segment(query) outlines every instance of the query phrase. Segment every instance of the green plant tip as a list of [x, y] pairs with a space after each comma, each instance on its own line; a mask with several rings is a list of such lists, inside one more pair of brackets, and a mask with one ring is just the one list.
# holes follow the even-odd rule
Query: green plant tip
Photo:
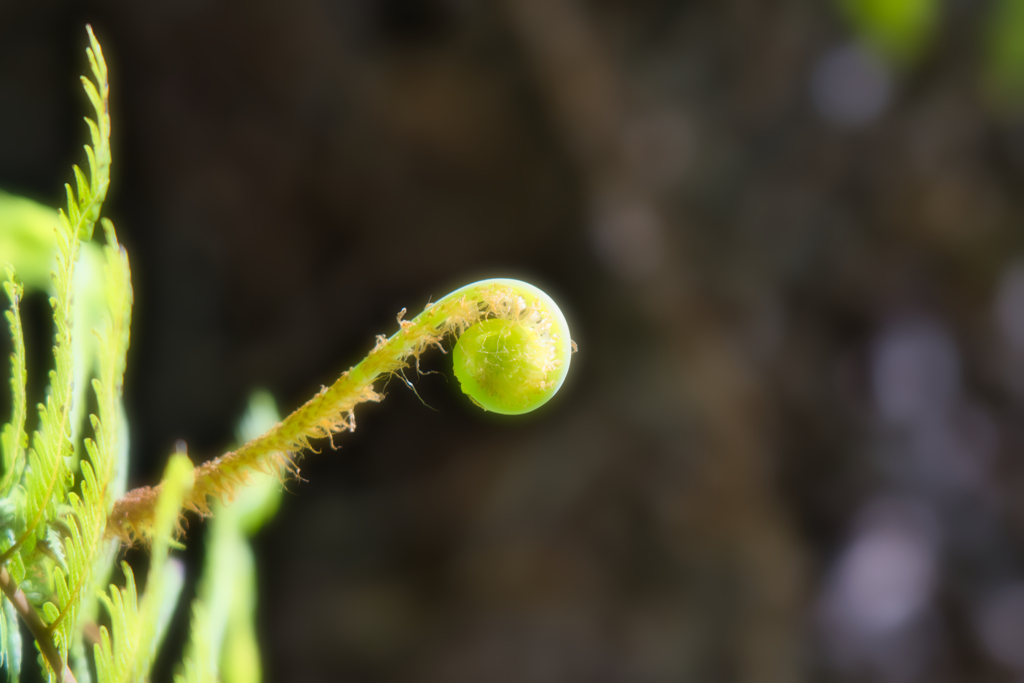
[[550, 400], [561, 386], [567, 374], [573, 349], [566, 320], [558, 307], [546, 293], [525, 282], [507, 279], [484, 280], [465, 287], [461, 291], [493, 291], [506, 300], [502, 315], [485, 319], [472, 325], [460, 336], [453, 353], [454, 370], [464, 392], [483, 409], [502, 414], [514, 415], [530, 412]]

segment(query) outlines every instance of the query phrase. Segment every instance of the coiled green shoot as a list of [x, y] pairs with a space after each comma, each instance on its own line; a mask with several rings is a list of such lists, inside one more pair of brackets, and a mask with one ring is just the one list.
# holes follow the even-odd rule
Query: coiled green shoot
[[[483, 409], [502, 414], [523, 414], [544, 405], [558, 391], [566, 376], [574, 348], [564, 316], [549, 296], [529, 283], [510, 279], [491, 279], [469, 284], [440, 299], [411, 320], [403, 320], [404, 309], [398, 316], [400, 329], [390, 337], [381, 336], [366, 358], [345, 373], [338, 380], [263, 434], [236, 450], [196, 467], [194, 486], [184, 507], [209, 516], [211, 500], [230, 500], [239, 486], [248, 484], [250, 472], [276, 473], [294, 468], [295, 456], [311, 447], [311, 441], [355, 429], [355, 406], [384, 398], [374, 384], [406, 369], [430, 347], [440, 347], [448, 335], [459, 338], [454, 351], [455, 371], [464, 391]], [[148, 538], [159, 487], [133, 489], [117, 502], [108, 520], [107, 533], [131, 541]]]
[[515, 296], [504, 296], [502, 305], [509, 307], [496, 316], [479, 321], [464, 331], [453, 350], [454, 371], [465, 393], [482, 409], [503, 414], [516, 415], [532, 411], [549, 401], [562, 385], [570, 365], [572, 346], [566, 321], [556, 303], [544, 292], [530, 284], [518, 280], [501, 279], [481, 281], [468, 286], [460, 291], [491, 287], [511, 289]]

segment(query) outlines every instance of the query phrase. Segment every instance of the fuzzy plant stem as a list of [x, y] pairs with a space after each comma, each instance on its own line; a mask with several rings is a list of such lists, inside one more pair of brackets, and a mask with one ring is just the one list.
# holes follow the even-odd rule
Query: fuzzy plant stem
[[51, 632], [5, 568], [0, 568], [0, 589], [10, 601], [31, 632], [48, 664], [56, 672], [63, 670], [64, 674], [63, 679], [64, 683], [77, 683], [69, 667], [65, 665], [60, 653], [54, 643]]
[[[404, 309], [398, 316], [400, 329], [388, 339], [380, 335], [368, 356], [269, 431], [235, 450], [195, 468], [195, 484], [184, 506], [203, 515], [210, 514], [210, 499], [230, 499], [236, 488], [246, 484], [251, 471], [278, 473], [283, 466], [297, 474], [293, 459], [297, 453], [309, 448], [312, 440], [355, 429], [354, 407], [362, 402], [382, 400], [374, 385], [377, 380], [400, 372], [431, 346], [441, 347], [441, 342], [449, 333], [458, 336], [479, 323], [488, 323], [488, 329], [476, 336], [480, 347], [463, 352], [463, 357], [481, 360], [475, 379], [460, 378], [464, 386], [493, 386], [498, 397], [493, 406], [471, 394], [476, 402], [486, 409], [509, 413], [525, 412], [545, 402], [559, 388], [568, 368], [572, 345], [564, 318], [550, 297], [531, 285], [514, 280], [486, 280], [461, 288], [432, 304], [412, 320], [402, 320]], [[132, 542], [146, 539], [160, 487], [144, 487], [130, 491], [116, 503], [107, 521], [107, 534]], [[517, 379], [513, 386], [506, 380], [510, 376]], [[490, 330], [496, 322], [500, 329]]]

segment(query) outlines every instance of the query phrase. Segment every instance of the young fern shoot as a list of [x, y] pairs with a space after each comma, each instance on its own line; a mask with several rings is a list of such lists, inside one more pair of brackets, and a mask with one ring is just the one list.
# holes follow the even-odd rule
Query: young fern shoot
[[[505, 414], [522, 414], [542, 406], [559, 390], [566, 376], [574, 348], [564, 316], [550, 297], [529, 283], [510, 279], [493, 279], [470, 284], [447, 295], [410, 320], [403, 320], [404, 310], [399, 315], [400, 329], [390, 337], [380, 336], [367, 357], [263, 435], [232, 451], [197, 467], [194, 485], [184, 507], [208, 516], [212, 499], [231, 499], [237, 488], [246, 484], [250, 472], [275, 473], [291, 465], [297, 453], [309, 448], [312, 440], [355, 429], [355, 407], [361, 403], [383, 399], [374, 383], [401, 371], [430, 347], [438, 347], [449, 334], [459, 337], [454, 354], [457, 375], [466, 394], [483, 409]], [[108, 532], [131, 542], [147, 539], [159, 488], [144, 487], [130, 491], [116, 503], [108, 522]]]
[[[172, 456], [160, 485], [133, 490], [122, 497], [127, 443], [121, 400], [133, 301], [129, 262], [110, 221], [99, 216], [109, 183], [110, 160], [107, 69], [99, 43], [89, 28], [88, 58], [93, 79], [81, 79], [96, 116], [87, 120], [92, 144], [85, 147], [88, 174], [74, 166], [76, 188], [67, 185], [67, 208], [54, 215], [53, 241], [38, 240], [26, 286], [39, 288], [38, 262], [53, 264], [51, 304], [54, 312], [54, 370], [31, 447], [26, 432], [26, 356], [19, 306], [24, 290], [11, 269], [4, 285], [10, 301], [12, 417], [0, 434], [0, 661], [10, 680], [19, 680], [21, 656], [19, 618], [32, 633], [48, 682], [89, 680], [94, 669], [97, 683], [123, 683], [147, 680], [161, 635], [161, 620], [176, 600], [181, 576], [167, 558], [184, 509], [210, 515], [251, 481], [256, 472], [278, 477], [312, 441], [355, 429], [355, 407], [361, 403], [383, 399], [377, 385], [417, 361], [430, 346], [440, 348], [447, 336], [459, 337], [454, 350], [455, 372], [464, 391], [483, 409], [509, 415], [528, 412], [546, 403], [564, 382], [574, 348], [564, 316], [547, 294], [524, 282], [505, 279], [477, 281], [445, 296], [410, 321], [398, 316], [399, 330], [389, 337], [380, 336], [368, 356], [279, 423], [276, 412], [261, 424], [274, 426], [242, 446], [194, 469], [185, 454]], [[218, 648], [225, 635], [222, 575], [196, 600], [192, 644], [181, 672], [181, 681], [208, 681], [216, 678]], [[116, 538], [150, 543], [151, 558], [145, 594], [139, 597], [131, 567], [122, 563], [125, 585], [104, 590], [115, 554]], [[214, 544], [235, 543], [237, 566], [251, 562], [240, 509], [223, 514]], [[92, 373], [97, 415], [90, 415], [91, 438], [84, 438], [84, 455], [75, 455], [85, 381]], [[45, 233], [50, 223], [46, 210], [38, 206], [36, 226]], [[106, 607], [110, 625], [98, 625], [98, 601]], [[103, 248], [91, 242], [96, 223], [102, 224]], [[102, 279], [75, 278], [76, 264], [80, 275], [103, 270]], [[255, 595], [254, 568], [243, 593]], [[234, 625], [235, 642], [242, 642], [243, 626]], [[248, 597], [231, 603], [242, 614]], [[86, 631], [98, 634], [87, 649]], [[94, 667], [86, 660], [91, 648]]]
[[493, 302], [501, 307], [500, 314], [480, 320], [465, 330], [459, 338], [453, 353], [454, 370], [464, 392], [482, 409], [503, 414], [516, 415], [533, 411], [552, 398], [566, 377], [573, 349], [565, 319], [557, 305], [547, 294], [530, 284], [514, 280], [488, 280], [470, 285], [452, 295], [483, 286], [508, 287], [503, 297]]

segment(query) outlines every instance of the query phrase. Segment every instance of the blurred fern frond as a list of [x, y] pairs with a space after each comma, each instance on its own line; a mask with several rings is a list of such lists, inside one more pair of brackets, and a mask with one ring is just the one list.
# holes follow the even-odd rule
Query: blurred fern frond
[[142, 681], [146, 679], [155, 653], [158, 631], [158, 616], [163, 606], [168, 548], [176, 528], [182, 503], [193, 483], [193, 467], [187, 456], [178, 453], [170, 459], [165, 471], [153, 527], [151, 560], [146, 585], [146, 591], [140, 606], [133, 573], [127, 563], [121, 563], [127, 584], [123, 589], [111, 585], [109, 594], [102, 597], [111, 619], [111, 630], [101, 627], [99, 644], [94, 646], [94, 652], [98, 683], [123, 683], [127, 681]]
[[70, 417], [73, 388], [73, 352], [71, 340], [73, 277], [81, 237], [91, 235], [109, 184], [109, 165], [110, 161], [107, 69], [99, 44], [89, 28], [90, 48], [86, 49], [96, 84], [83, 76], [83, 86], [94, 108], [97, 121], [87, 119], [93, 146], [85, 145], [90, 174], [88, 179], [77, 165], [73, 168], [78, 194], [67, 184], [68, 211], [61, 210], [56, 230], [57, 256], [53, 275], [54, 295], [51, 299], [55, 324], [55, 367], [50, 376], [50, 388], [45, 405], [40, 406], [40, 426], [34, 437], [22, 486], [25, 504], [21, 508], [19, 531], [13, 543], [0, 554], [0, 563], [11, 561], [12, 574], [19, 583], [24, 579], [24, 565], [31, 562], [37, 541], [45, 536], [47, 524], [57, 518], [60, 504], [66, 500], [66, 492], [73, 484], [73, 476], [64, 459], [72, 452]]
[[[83, 405], [80, 391], [76, 398], [75, 379], [88, 374], [90, 362], [73, 343], [73, 328], [77, 336], [84, 331], [75, 325], [75, 272], [83, 239], [90, 240], [109, 186], [110, 155], [107, 69], [100, 45], [87, 26], [90, 45], [86, 51], [93, 79], [82, 77], [83, 87], [94, 111], [95, 119], [86, 118], [92, 145], [85, 145], [88, 175], [74, 165], [75, 187], [66, 184], [67, 207], [57, 212], [53, 243], [40, 246], [32, 260], [48, 259], [47, 247], [54, 247], [51, 304], [55, 321], [54, 362], [45, 404], [39, 406], [39, 426], [25, 455], [25, 350], [18, 307], [23, 290], [10, 269], [5, 287], [13, 305], [7, 316], [14, 341], [11, 374], [13, 416], [3, 432], [3, 471], [0, 488], [6, 508], [5, 533], [0, 536], [0, 565], [6, 565], [15, 589], [29, 595], [22, 609], [41, 611], [41, 624], [33, 629], [41, 650], [50, 654], [43, 660], [50, 680], [64, 678], [70, 649], [76, 636], [81, 605], [94, 595], [90, 582], [102, 539], [109, 502], [108, 489], [117, 459], [116, 414], [110, 407], [118, 402], [132, 295], [126, 261], [119, 254], [109, 274], [107, 304], [110, 321], [101, 333], [104, 349], [100, 355], [101, 379], [96, 385], [100, 417], [92, 420], [99, 447], [89, 441], [90, 462], [81, 462], [80, 494], [70, 492], [77, 482], [68, 461], [74, 450], [72, 417], [75, 404]], [[107, 252], [119, 251], [112, 225], [106, 223]]]
[[118, 243], [112, 223], [104, 218], [103, 225], [107, 240], [105, 278], [107, 302], [107, 314], [99, 331], [99, 377], [93, 381], [99, 415], [90, 416], [96, 440], [86, 439], [85, 443], [89, 458], [81, 463], [81, 497], [71, 492], [69, 499], [73, 514], [68, 517], [68, 525], [71, 532], [65, 544], [67, 560], [67, 576], [59, 567], [54, 569], [57, 616], [48, 623], [59, 648], [65, 648], [75, 633], [83, 601], [95, 594], [94, 581], [96, 559], [102, 547], [107, 515], [111, 503], [110, 488], [118, 459], [118, 428], [119, 408], [131, 316], [132, 292], [127, 254]]
[[920, 58], [936, 37], [942, 6], [937, 0], [840, 0], [840, 6], [847, 19], [865, 43], [889, 61], [900, 66], [911, 64]]
[[5, 314], [10, 326], [13, 345], [11, 361], [12, 416], [10, 422], [4, 426], [2, 434], [3, 475], [0, 479], [0, 497], [6, 498], [13, 486], [20, 478], [24, 468], [25, 450], [27, 439], [25, 432], [27, 374], [25, 360], [25, 345], [20, 312], [20, 304], [24, 289], [16, 280], [12, 269], [8, 269], [8, 281], [3, 284], [11, 302], [11, 309]]

